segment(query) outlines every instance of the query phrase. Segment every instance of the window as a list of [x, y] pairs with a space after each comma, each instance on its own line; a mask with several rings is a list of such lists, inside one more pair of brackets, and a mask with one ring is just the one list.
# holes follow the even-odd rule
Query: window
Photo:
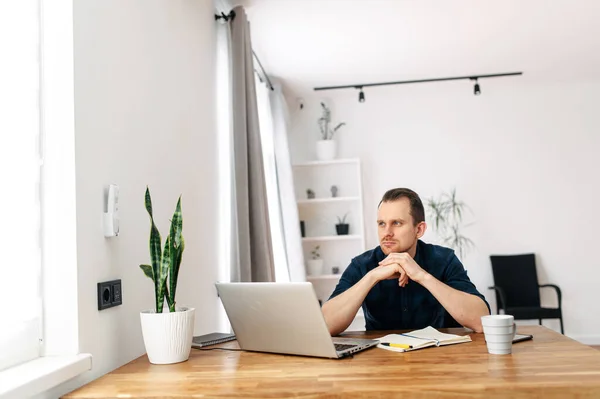
[[40, 112], [40, 58], [39, 3], [35, 0], [0, 2], [0, 47], [3, 53], [3, 61], [0, 68], [0, 180], [3, 186], [0, 197], [0, 251], [2, 255], [0, 262], [3, 301], [0, 310], [0, 370], [40, 356], [40, 341], [42, 334], [41, 273], [41, 232], [40, 179], [41, 157]]
[[269, 219], [273, 252], [275, 273], [275, 280], [278, 282], [289, 282], [290, 278], [287, 258], [285, 250], [285, 243], [278, 182], [276, 161], [275, 157], [273, 116], [271, 111], [270, 88], [260, 80], [257, 73], [255, 79], [257, 98], [257, 105], [259, 118], [262, 150], [267, 196]]

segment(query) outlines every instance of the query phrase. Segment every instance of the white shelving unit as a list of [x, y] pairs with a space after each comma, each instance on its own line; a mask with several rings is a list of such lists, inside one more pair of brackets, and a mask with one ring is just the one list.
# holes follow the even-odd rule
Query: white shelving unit
[[319, 198], [313, 199], [299, 200], [297, 201], [298, 205], [305, 205], [320, 204], [327, 203], [344, 202], [361, 201], [360, 197], [338, 197], [334, 198]]
[[305, 167], [324, 166], [332, 165], [345, 164], [351, 163], [352, 164], [361, 162], [358, 158], [348, 158], [346, 159], [337, 159], [326, 161], [311, 161], [295, 164], [294, 167], [299, 168]]
[[343, 241], [360, 240], [364, 239], [362, 235], [343, 235], [339, 236], [324, 236], [306, 237], [302, 238], [302, 241], [306, 243], [311, 242], [334, 241]]
[[[324, 302], [328, 299], [337, 284], [342, 273], [349, 264], [352, 258], [365, 251], [365, 245], [361, 161], [357, 158], [326, 161], [311, 161], [293, 165], [296, 198], [300, 219], [305, 225], [305, 235], [302, 239], [305, 260], [311, 259], [311, 252], [317, 245], [325, 265], [320, 275], [309, 275], [307, 270], [307, 280], [312, 283], [319, 299]], [[338, 235], [335, 226], [346, 214], [346, 222], [350, 224], [349, 235]], [[364, 316], [360, 310], [349, 330], [364, 330]], [[308, 188], [315, 193], [315, 198], [309, 199], [307, 193]], [[333, 197], [331, 188], [334, 184], [337, 188], [337, 195]], [[339, 268], [338, 274], [333, 274], [333, 267]]]
[[340, 276], [339, 274], [329, 274], [325, 275], [314, 276], [308, 275], [307, 277], [307, 281], [311, 281], [330, 280], [335, 280], [336, 282], [339, 280]]

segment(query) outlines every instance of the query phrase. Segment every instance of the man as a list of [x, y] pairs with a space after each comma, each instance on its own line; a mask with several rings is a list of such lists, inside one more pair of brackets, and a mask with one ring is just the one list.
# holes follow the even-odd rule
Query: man
[[338, 284], [327, 302], [323, 305], [322, 310], [331, 335], [337, 335], [345, 330], [353, 320], [361, 305], [366, 316], [366, 330], [420, 329], [429, 326], [440, 328], [458, 323], [477, 332], [482, 332], [481, 316], [490, 314], [490, 308], [484, 296], [479, 293], [468, 277], [464, 267], [451, 249], [426, 243], [420, 240], [426, 230], [423, 205], [419, 197], [414, 191], [404, 188], [396, 188], [385, 193], [378, 207], [378, 233], [380, 245], [354, 258], [342, 275]]

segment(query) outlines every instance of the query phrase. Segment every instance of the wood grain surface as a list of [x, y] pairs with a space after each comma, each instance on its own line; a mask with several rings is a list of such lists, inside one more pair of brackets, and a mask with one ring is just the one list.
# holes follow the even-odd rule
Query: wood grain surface
[[[518, 326], [518, 333], [534, 334], [535, 339], [515, 344], [511, 355], [489, 355], [487, 351], [483, 334], [476, 334], [463, 329], [442, 329], [441, 331], [459, 334], [470, 334], [473, 342], [441, 347], [434, 347], [406, 353], [398, 353], [376, 348], [372, 348], [345, 359], [325, 359], [285, 355], [217, 350], [203, 351], [193, 349], [189, 361], [172, 365], [151, 365], [145, 355], [69, 394], [63, 398], [284, 398], [296, 397], [307, 398], [459, 397], [508, 397], [512, 399], [526, 397], [589, 397], [600, 398], [600, 352], [541, 326]], [[375, 338], [390, 333], [390, 331], [345, 333], [344, 336]], [[237, 348], [237, 341], [232, 341], [215, 347]]]

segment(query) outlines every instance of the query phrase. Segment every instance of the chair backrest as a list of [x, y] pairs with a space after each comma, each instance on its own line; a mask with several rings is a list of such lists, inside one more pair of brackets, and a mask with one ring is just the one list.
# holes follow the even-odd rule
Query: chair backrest
[[[492, 255], [490, 256], [494, 281], [494, 286], [501, 287], [504, 292], [506, 302], [505, 307], [540, 307], [540, 298], [535, 259], [535, 255], [531, 252], [526, 254], [512, 255]], [[499, 295], [496, 291], [496, 299], [498, 304], [501, 305]]]

